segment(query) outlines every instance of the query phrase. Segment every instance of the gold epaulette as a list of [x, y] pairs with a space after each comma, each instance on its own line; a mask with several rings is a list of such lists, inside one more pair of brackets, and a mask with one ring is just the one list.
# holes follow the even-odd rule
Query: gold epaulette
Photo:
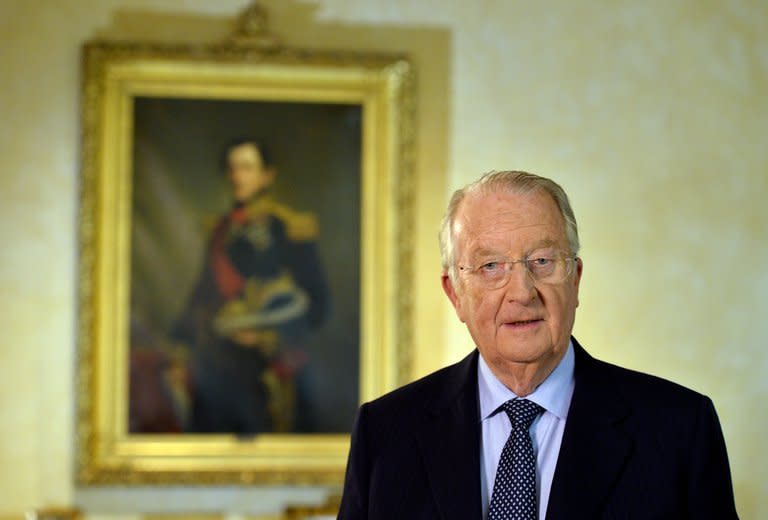
[[258, 204], [258, 208], [253, 209], [271, 214], [284, 223], [286, 235], [290, 241], [308, 241], [316, 239], [319, 232], [317, 219], [314, 214], [307, 212], [299, 212], [270, 198], [263, 198]]

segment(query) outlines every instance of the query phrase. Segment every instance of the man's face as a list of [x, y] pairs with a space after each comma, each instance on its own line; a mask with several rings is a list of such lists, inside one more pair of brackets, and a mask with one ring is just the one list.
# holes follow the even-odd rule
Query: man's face
[[[539, 363], [553, 368], [562, 357], [568, 345], [578, 302], [578, 291], [582, 268], [580, 259], [573, 273], [560, 283], [548, 284], [533, 281], [520, 263], [514, 264], [507, 284], [495, 289], [481, 287], [474, 274], [459, 270], [455, 285], [444, 274], [443, 285], [461, 321], [465, 323], [483, 357], [490, 366], [502, 370], [517, 364]], [[570, 253], [564, 221], [555, 202], [547, 193], [519, 194], [501, 192], [486, 194], [470, 194], [462, 201], [455, 218], [453, 232], [455, 265], [476, 267], [484, 258], [497, 257], [519, 260], [542, 248]]]
[[273, 182], [274, 176], [273, 170], [265, 167], [260, 153], [257, 147], [249, 143], [230, 148], [227, 157], [227, 175], [232, 187], [234, 199], [239, 202], [245, 202]]

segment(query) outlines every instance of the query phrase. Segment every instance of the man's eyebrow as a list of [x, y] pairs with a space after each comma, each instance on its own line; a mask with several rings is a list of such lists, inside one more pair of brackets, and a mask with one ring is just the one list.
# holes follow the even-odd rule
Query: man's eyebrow
[[471, 256], [476, 258], [479, 257], [485, 257], [496, 256], [503, 255], [498, 250], [492, 249], [482, 246], [472, 252]]
[[[554, 239], [550, 238], [545, 238], [534, 242], [532, 244], [528, 245], [526, 249], [529, 251], [544, 247], [558, 246], [558, 241]], [[474, 252], [475, 254], [490, 255], [499, 254], [499, 251], [495, 249], [492, 249], [486, 246], [479, 246]]]
[[557, 241], [553, 239], [547, 238], [548, 239], [543, 239], [533, 243], [529, 248], [529, 251], [539, 248], [544, 247], [549, 247], [557, 245]]
[[[493, 249], [487, 246], [477, 246], [479, 247], [471, 252], [471, 257], [475, 259], [479, 258], [483, 258], [505, 256], [508, 254], [503, 252], [502, 252], [497, 249]], [[559, 241], [551, 238], [544, 238], [533, 243], [526, 248], [525, 255], [529, 254], [537, 249], [548, 247], [557, 246]]]

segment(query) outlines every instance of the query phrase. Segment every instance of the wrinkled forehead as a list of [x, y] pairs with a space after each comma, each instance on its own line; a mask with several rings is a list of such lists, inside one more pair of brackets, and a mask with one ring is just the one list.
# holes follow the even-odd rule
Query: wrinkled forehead
[[513, 254], [522, 254], [539, 247], [567, 247], [567, 239], [564, 220], [555, 202], [547, 193], [537, 191], [523, 194], [506, 192], [478, 193], [468, 194], [459, 207], [454, 220], [453, 233], [455, 253], [460, 257], [473, 256], [484, 253]]

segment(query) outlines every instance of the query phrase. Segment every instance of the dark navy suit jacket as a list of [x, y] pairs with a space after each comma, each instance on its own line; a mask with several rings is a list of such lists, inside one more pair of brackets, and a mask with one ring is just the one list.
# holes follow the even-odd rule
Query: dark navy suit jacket
[[[548, 503], [547, 519], [737, 519], [725, 443], [711, 399], [663, 379], [621, 368], [592, 358], [575, 340], [575, 386]], [[473, 520], [482, 517], [480, 493], [480, 427], [477, 381], [477, 350], [463, 360], [362, 406], [355, 423], [339, 518], [345, 520], [370, 519], [440, 519]]]

